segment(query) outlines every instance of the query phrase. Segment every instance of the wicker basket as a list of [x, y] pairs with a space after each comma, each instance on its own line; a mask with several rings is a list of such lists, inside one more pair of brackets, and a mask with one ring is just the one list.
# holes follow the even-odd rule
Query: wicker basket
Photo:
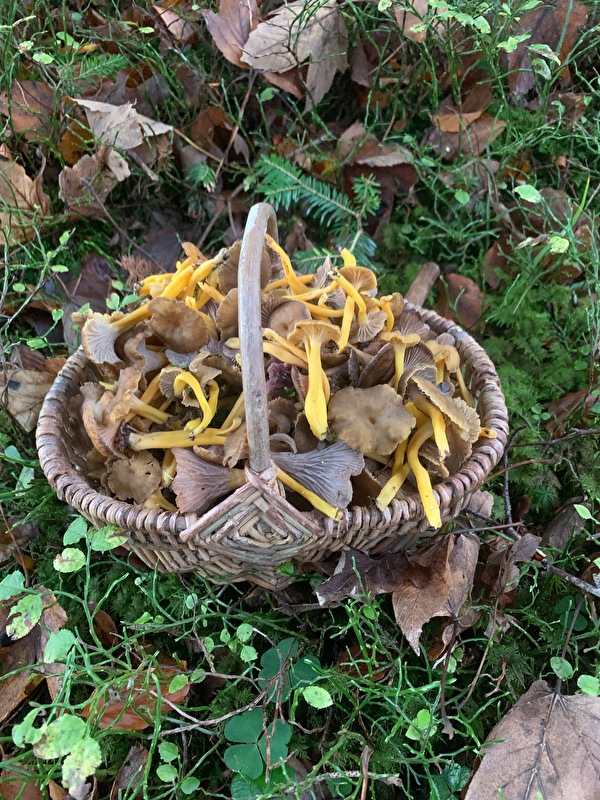
[[[348, 546], [372, 553], [403, 550], [413, 545], [421, 536], [431, 535], [418, 494], [393, 502], [383, 513], [374, 508], [349, 507], [339, 523], [316, 512], [300, 512], [286, 500], [272, 466], [268, 446], [267, 405], [260, 321], [260, 263], [265, 231], [277, 238], [275, 211], [269, 206], [261, 203], [251, 208], [246, 225], [239, 265], [239, 320], [243, 382], [249, 450], [246, 484], [205, 514], [172, 513], [119, 501], [96, 491], [69, 457], [64, 438], [69, 425], [69, 402], [82, 383], [90, 379], [91, 365], [81, 348], [68, 359], [43, 403], [37, 430], [37, 443], [41, 465], [56, 494], [94, 524], [115, 524], [130, 536], [126, 546], [148, 565], [169, 572], [197, 571], [220, 582], [247, 580], [266, 587], [282, 586], [291, 580], [276, 569], [285, 562], [318, 562]], [[508, 430], [507, 413], [495, 368], [481, 347], [457, 325], [428, 310], [414, 308], [437, 335], [448, 331], [454, 338], [483, 426], [497, 431], [497, 439], [480, 439], [458, 473], [434, 485], [443, 523], [453, 518], [465, 507], [503, 454]]]

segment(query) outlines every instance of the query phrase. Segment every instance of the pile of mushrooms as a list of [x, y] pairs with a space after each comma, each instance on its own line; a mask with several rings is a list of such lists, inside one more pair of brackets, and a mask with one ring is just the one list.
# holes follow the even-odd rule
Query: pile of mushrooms
[[[343, 267], [335, 268], [328, 257], [315, 275], [296, 275], [285, 251], [267, 235], [261, 265], [263, 352], [267, 388], [271, 456], [288, 500], [300, 510], [316, 510], [337, 520], [349, 505], [387, 507], [393, 499], [418, 490], [430, 525], [439, 528], [442, 520], [431, 486], [459, 470], [479, 436], [494, 434], [482, 429], [451, 335], [436, 335], [413, 309], [405, 308], [401, 294], [378, 297], [376, 275], [359, 265], [348, 251], [342, 251]], [[191, 244], [183, 245], [186, 256], [173, 273], [147, 276], [137, 288], [143, 302], [133, 311], [106, 315], [89, 311], [74, 316], [96, 379], [83, 384], [71, 410], [83, 423], [69, 432], [68, 441], [74, 460], [101, 489], [119, 499], [173, 511], [203, 513], [246, 482], [244, 470], [248, 456], [239, 342], [237, 277], [240, 242], [207, 259]]]

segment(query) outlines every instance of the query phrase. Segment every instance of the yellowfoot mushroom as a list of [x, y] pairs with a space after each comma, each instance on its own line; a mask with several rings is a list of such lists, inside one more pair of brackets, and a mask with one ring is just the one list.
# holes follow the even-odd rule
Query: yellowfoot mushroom
[[194, 512], [201, 514], [212, 506], [218, 500], [246, 483], [244, 471], [240, 469], [232, 469], [203, 460], [188, 450], [174, 447], [172, 451], [176, 459], [177, 469], [171, 487], [176, 497], [176, 503], [179, 510], [183, 512]]
[[399, 443], [407, 439], [415, 424], [415, 419], [405, 408], [400, 397], [390, 386], [385, 385], [366, 388], [348, 387], [337, 392], [331, 397], [328, 409], [331, 429], [335, 436], [362, 453], [373, 453], [385, 456], [391, 454]]
[[291, 344], [304, 344], [308, 362], [308, 390], [305, 400], [304, 410], [311, 429], [316, 437], [321, 440], [325, 438], [328, 426], [327, 421], [327, 400], [323, 382], [327, 380], [321, 362], [321, 347], [331, 341], [337, 342], [339, 337], [339, 328], [329, 323], [321, 321], [302, 321], [297, 323], [295, 328], [288, 338]]
[[134, 453], [131, 458], [114, 461], [107, 470], [107, 484], [115, 496], [122, 500], [133, 499], [135, 503], [142, 504], [160, 487], [162, 475], [161, 465], [150, 453]]
[[208, 332], [206, 324], [201, 314], [184, 303], [165, 297], [156, 297], [148, 303], [148, 308], [152, 316], [147, 323], [151, 331], [169, 348], [179, 353], [186, 353], [195, 352], [205, 345], [208, 339]]

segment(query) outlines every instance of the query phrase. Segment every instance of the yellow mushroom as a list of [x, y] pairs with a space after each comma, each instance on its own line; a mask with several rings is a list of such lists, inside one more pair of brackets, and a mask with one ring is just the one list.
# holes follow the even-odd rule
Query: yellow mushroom
[[308, 361], [308, 389], [305, 401], [305, 413], [313, 434], [320, 440], [324, 439], [328, 429], [326, 391], [324, 387], [325, 374], [321, 362], [321, 346], [331, 341], [337, 342], [339, 338], [339, 328], [329, 323], [321, 321], [302, 321], [297, 323], [295, 328], [289, 338], [290, 344], [304, 344]]
[[275, 465], [275, 469], [279, 480], [285, 485], [292, 489], [311, 503], [315, 508], [323, 513], [327, 516], [337, 521], [341, 520], [343, 516], [343, 512], [325, 501], [315, 493], [309, 490], [285, 472], [279, 467]]
[[432, 527], [439, 528], [442, 524], [439, 506], [435, 499], [431, 482], [428, 472], [419, 460], [419, 449], [433, 434], [433, 424], [428, 422], [417, 430], [412, 437], [407, 449], [407, 461], [414, 475], [427, 520]]
[[399, 331], [392, 331], [390, 332], [383, 332], [379, 335], [382, 340], [391, 342], [394, 348], [394, 356], [395, 372], [393, 382], [394, 391], [398, 391], [399, 382], [404, 370], [405, 353], [408, 348], [420, 342], [419, 334], [415, 333], [404, 334]]
[[281, 260], [283, 269], [287, 283], [293, 295], [300, 294], [305, 292], [305, 285], [296, 274], [292, 266], [290, 259], [283, 249], [268, 233], [265, 238], [268, 247], [278, 254]]

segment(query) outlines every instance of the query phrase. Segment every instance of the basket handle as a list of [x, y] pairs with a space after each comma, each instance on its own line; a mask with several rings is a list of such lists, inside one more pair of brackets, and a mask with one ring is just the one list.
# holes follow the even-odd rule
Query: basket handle
[[267, 398], [262, 343], [261, 310], [261, 263], [266, 232], [278, 242], [277, 222], [274, 207], [265, 203], [259, 203], [252, 206], [248, 215], [240, 252], [238, 278], [238, 322], [242, 368], [242, 383], [245, 401], [247, 435], [249, 451], [248, 465], [253, 472], [260, 474], [271, 466], [269, 438]]

